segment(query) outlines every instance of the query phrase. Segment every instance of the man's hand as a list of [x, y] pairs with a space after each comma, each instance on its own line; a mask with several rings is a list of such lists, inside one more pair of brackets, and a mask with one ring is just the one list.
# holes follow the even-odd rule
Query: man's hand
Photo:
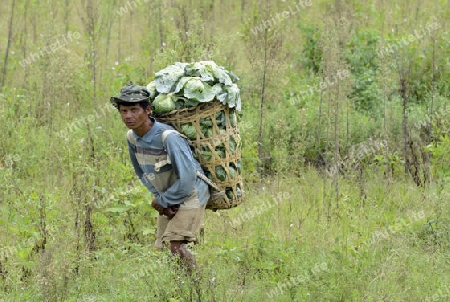
[[163, 209], [163, 214], [167, 216], [169, 220], [173, 218], [178, 211], [178, 210], [180, 206], [179, 205], [176, 205]]
[[159, 212], [159, 215], [163, 215], [164, 213], [164, 209], [160, 206], [158, 204], [156, 199], [157, 198], [153, 199], [152, 204], [151, 204], [153, 208]]

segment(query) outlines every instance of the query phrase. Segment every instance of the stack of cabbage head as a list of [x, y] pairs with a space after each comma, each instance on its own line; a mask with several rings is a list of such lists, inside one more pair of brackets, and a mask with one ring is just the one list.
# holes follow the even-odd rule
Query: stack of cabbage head
[[240, 176], [241, 172], [240, 153], [241, 142], [237, 126], [237, 115], [241, 108], [240, 92], [236, 83], [239, 79], [236, 75], [211, 61], [202, 61], [193, 63], [175, 63], [156, 73], [154, 81], [147, 85], [155, 117], [160, 118], [176, 115], [176, 111], [172, 115], [171, 111], [195, 107], [201, 103], [214, 102], [219, 105], [213, 112], [193, 118], [177, 119], [176, 125], [171, 125], [193, 142], [196, 150], [195, 154], [202, 166], [207, 177], [224, 189], [232, 205], [234, 198], [240, 198], [243, 194], [241, 186], [242, 180]]
[[180, 109], [196, 106], [200, 103], [206, 102], [210, 102], [216, 99], [232, 108], [241, 111], [241, 105], [240, 92], [236, 83], [239, 79], [235, 74], [212, 61], [201, 61], [192, 63], [182, 63], [178, 62], [165, 68], [155, 74], [155, 79], [147, 85], [147, 89], [150, 93], [153, 109], [156, 114], [161, 114]]

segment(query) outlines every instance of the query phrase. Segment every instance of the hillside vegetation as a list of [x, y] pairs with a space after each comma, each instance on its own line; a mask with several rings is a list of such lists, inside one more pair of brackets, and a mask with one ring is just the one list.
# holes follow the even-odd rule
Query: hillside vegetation
[[[120, 0], [8, 0], [0, 2], [0, 301], [448, 301], [450, 297], [450, 35], [450, 1], [316, 0], [283, 1], [255, 0], [204, 1]], [[108, 98], [130, 81], [146, 86], [158, 71], [175, 62], [190, 62], [210, 59], [239, 75], [243, 109], [239, 118], [246, 201], [234, 209], [207, 212], [200, 244], [192, 247], [201, 268], [195, 275], [187, 277], [167, 251], [159, 252], [153, 248], [157, 212], [150, 207], [151, 195], [139, 182], [129, 160], [125, 137], [126, 129]]]

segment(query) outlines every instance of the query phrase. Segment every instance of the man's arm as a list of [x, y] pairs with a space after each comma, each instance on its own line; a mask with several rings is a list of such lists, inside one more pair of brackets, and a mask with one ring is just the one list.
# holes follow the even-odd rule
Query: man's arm
[[190, 148], [186, 140], [176, 133], [170, 133], [165, 140], [165, 144], [166, 150], [171, 161], [171, 164], [177, 176], [177, 179], [171, 187], [170, 187], [157, 198], [159, 205], [164, 208], [174, 205], [181, 204], [185, 199], [191, 195], [193, 190], [195, 187], [196, 178], [197, 178], [194, 159]]

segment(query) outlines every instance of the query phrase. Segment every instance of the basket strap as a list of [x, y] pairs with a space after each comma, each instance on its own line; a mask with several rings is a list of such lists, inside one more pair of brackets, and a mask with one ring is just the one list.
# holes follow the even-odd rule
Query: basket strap
[[127, 133], [127, 138], [130, 143], [134, 146], [135, 144], [135, 137], [133, 132], [134, 131], [130, 129]]
[[[219, 187], [213, 182], [209, 179], [203, 174], [199, 171], [196, 172], [197, 176], [198, 177], [204, 181], [206, 183], [217, 191], [221, 191]], [[165, 140], [170, 133], [176, 133], [180, 135], [182, 137], [186, 139], [188, 139], [187, 137], [176, 130], [164, 130], [162, 134], [162, 138], [163, 146], [165, 141]]]
[[181, 136], [187, 139], [188, 138], [184, 135], [180, 133], [176, 130], [165, 130], [164, 132], [163, 130], [162, 136], [162, 140], [163, 146], [167, 136], [171, 133], [177, 133]]
[[221, 191], [219, 187], [204, 175], [199, 171], [197, 171], [197, 176], [201, 179], [206, 183], [217, 191]]

